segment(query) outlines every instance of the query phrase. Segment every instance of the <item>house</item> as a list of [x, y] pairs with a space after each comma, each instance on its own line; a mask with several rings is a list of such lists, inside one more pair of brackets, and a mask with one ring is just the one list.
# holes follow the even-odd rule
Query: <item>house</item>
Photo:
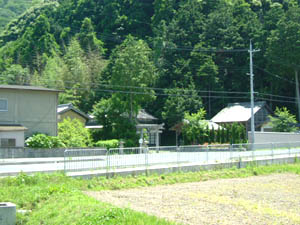
[[24, 139], [25, 141], [24, 135], [24, 131], [28, 130], [27, 129], [27, 128], [19, 124], [0, 124], [0, 147], [4, 148], [7, 147], [24, 147]]
[[93, 115], [89, 115], [76, 108], [71, 104], [73, 103], [69, 103], [67, 104], [61, 104], [57, 106], [57, 112], [58, 122], [60, 122], [67, 118], [74, 119], [78, 119], [84, 126], [85, 124], [85, 128], [92, 129], [99, 129], [103, 128], [103, 126], [98, 124], [98, 123]]
[[[212, 118], [211, 121], [221, 125], [223, 125], [235, 123], [240, 123], [244, 125], [247, 133], [251, 130], [251, 103], [249, 102], [245, 102], [241, 103], [231, 103], [227, 105], [227, 107], [223, 109]], [[265, 101], [259, 101], [254, 103], [254, 107], [253, 111], [254, 113], [254, 118], [255, 130], [258, 131], [265, 128], [264, 127], [267, 123], [268, 125], [269, 119], [269, 115], [273, 115], [272, 111], [268, 106]], [[266, 128], [271, 129], [271, 126]]]
[[160, 133], [161, 135], [163, 128], [164, 130], [164, 124], [161, 124], [157, 123], [157, 121], [158, 119], [148, 113], [143, 109], [140, 109], [136, 117], [137, 126], [136, 124], [137, 133], [140, 135], [140, 139], [144, 139], [143, 138], [145, 131], [148, 135], [149, 139], [149, 146], [154, 146], [158, 147], [160, 144]]
[[[16, 146], [20, 146], [20, 142], [24, 144], [24, 138], [28, 137], [35, 133], [43, 133], [54, 136], [57, 136], [57, 116], [56, 112], [59, 90], [30, 86], [8, 85], [0, 85], [0, 137], [2, 138], [1, 143], [5, 146], [9, 145], [11, 147]], [[22, 140], [22, 132], [24, 136]]]
[[88, 115], [89, 117], [89, 119], [87, 123], [86, 124], [85, 128], [90, 129], [96, 130], [98, 129], [102, 129], [103, 127], [103, 125], [100, 125], [97, 120], [95, 116], [93, 115]]
[[57, 110], [58, 122], [60, 122], [67, 118], [73, 119], [77, 119], [85, 125], [88, 121], [89, 120], [89, 116], [83, 112], [73, 106], [72, 103], [67, 103], [69, 104], [61, 104], [57, 106]]

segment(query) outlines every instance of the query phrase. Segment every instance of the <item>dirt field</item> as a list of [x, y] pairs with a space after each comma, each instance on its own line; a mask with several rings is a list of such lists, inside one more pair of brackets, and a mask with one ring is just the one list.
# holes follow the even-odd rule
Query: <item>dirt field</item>
[[274, 174], [276, 175], [249, 177], [249, 178], [211, 180], [203, 182], [178, 184], [126, 190], [116, 191], [86, 192], [88, 195], [104, 202], [108, 202], [120, 207], [128, 207], [135, 210], [140, 211], [183, 224], [239, 224], [265, 224], [300, 224], [300, 176], [289, 174]]

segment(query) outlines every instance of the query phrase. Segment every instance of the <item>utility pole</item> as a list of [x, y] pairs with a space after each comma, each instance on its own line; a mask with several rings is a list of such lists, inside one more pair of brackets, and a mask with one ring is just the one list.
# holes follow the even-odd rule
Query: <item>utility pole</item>
[[251, 143], [254, 144], [255, 142], [254, 132], [255, 130], [255, 126], [254, 121], [255, 123], [254, 116], [254, 93], [253, 76], [254, 78], [253, 69], [253, 53], [256, 52], [261, 51], [259, 50], [253, 50], [252, 45], [252, 40], [250, 40], [250, 48], [248, 52], [249, 52], [250, 56], [250, 83], [251, 101]]
[[297, 102], [298, 114], [298, 120], [300, 120], [300, 98], [299, 89], [298, 74], [298, 68], [295, 68], [295, 75], [296, 91]]

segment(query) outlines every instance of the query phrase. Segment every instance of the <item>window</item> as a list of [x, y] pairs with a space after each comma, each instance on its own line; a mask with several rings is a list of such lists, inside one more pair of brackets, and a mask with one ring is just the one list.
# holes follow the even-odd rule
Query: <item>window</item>
[[1, 147], [16, 147], [16, 139], [8, 138], [1, 138]]
[[7, 99], [0, 99], [0, 111], [7, 111], [8, 109], [8, 104]]

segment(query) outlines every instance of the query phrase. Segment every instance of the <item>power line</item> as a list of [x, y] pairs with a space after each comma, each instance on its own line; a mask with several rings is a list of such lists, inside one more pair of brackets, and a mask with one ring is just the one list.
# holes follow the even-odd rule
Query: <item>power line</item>
[[255, 99], [260, 100], [274, 102], [286, 103], [290, 103], [294, 104], [297, 102], [293, 101], [281, 100], [272, 99], [268, 98], [264, 98], [258, 97]]
[[[188, 92], [204, 93], [223, 94], [227, 94], [238, 95], [236, 94], [244, 95], [248, 95], [251, 93], [249, 92], [230, 91], [210, 90], [192, 90], [184, 88], [174, 87], [176, 88], [169, 88], [147, 87], [131, 86], [127, 85], [116, 85], [104, 83], [100, 83], [84, 82], [84, 85], [91, 85], [91, 87], [89, 88], [85, 88], [85, 90], [89, 89], [90, 90], [97, 90], [101, 87], [104, 87], [112, 89], [110, 90], [118, 91], [112, 88], [127, 89], [143, 90], [158, 91], [169, 92], [173, 91], [184, 92], [190, 93]], [[258, 95], [267, 96], [295, 100], [296, 98], [294, 97], [278, 95], [264, 93], [256, 92], [253, 94]], [[60, 82], [63, 86], [65, 84], [63, 83], [72, 84], [76, 84], [79, 82], [73, 81], [68, 81], [56, 80], [55, 84], [56, 83]], [[51, 80], [50, 79], [43, 78], [39, 80], [46, 82]], [[75, 89], [73, 90], [79, 89], [68, 85], [68, 89]], [[178, 96], [181, 94], [171, 94], [174, 95]], [[164, 95], [168, 95], [168, 93], [163, 93]], [[158, 96], [161, 93], [157, 93]], [[233, 99], [236, 96], [232, 96]], [[120, 90], [120, 91], [124, 91], [125, 90]], [[203, 96], [206, 97], [210, 97], [208, 96]], [[84, 88], [79, 88], [82, 89]]]
[[258, 93], [256, 94], [261, 95], [263, 95], [273, 97], [284, 98], [288, 99], [295, 100], [297, 99], [294, 97], [283, 96], [270, 94]]
[[257, 68], [262, 71], [263, 71], [272, 76], [285, 81], [291, 83], [291, 84], [295, 84], [295, 83], [278, 75], [270, 72], [271, 71], [269, 71], [265, 69], [263, 69], [255, 65], [253, 66]]

